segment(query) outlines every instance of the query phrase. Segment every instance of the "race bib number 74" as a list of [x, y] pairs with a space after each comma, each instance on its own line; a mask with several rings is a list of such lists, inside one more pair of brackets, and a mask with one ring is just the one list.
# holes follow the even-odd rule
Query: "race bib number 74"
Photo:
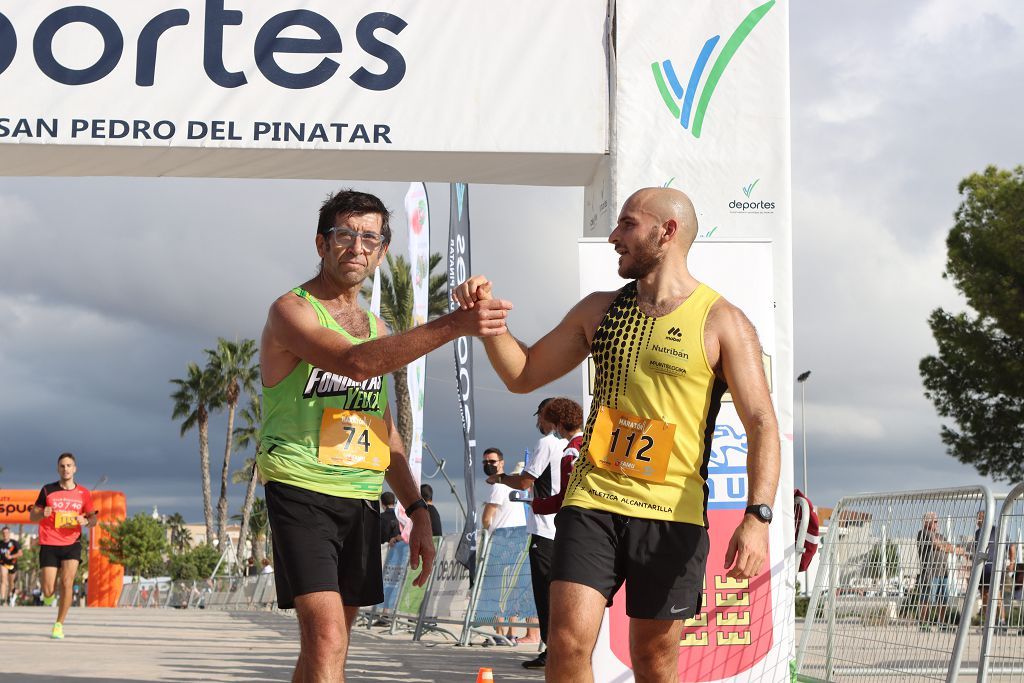
[[590, 456], [598, 467], [632, 477], [657, 482], [664, 482], [674, 441], [675, 425], [601, 406], [593, 428], [588, 448]]
[[318, 458], [321, 463], [382, 471], [386, 470], [390, 463], [390, 451], [387, 428], [383, 419], [375, 415], [354, 411], [327, 408], [323, 411], [318, 452]]

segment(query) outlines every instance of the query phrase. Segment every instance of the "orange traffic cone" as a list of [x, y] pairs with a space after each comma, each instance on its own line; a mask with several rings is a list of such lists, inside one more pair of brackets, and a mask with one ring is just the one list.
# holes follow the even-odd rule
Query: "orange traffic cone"
[[493, 683], [494, 679], [492, 669], [488, 667], [481, 667], [478, 672], [476, 683]]

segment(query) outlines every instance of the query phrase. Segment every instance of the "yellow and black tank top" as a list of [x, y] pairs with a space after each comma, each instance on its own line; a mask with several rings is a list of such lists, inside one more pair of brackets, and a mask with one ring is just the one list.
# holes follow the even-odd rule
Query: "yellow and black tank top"
[[584, 433], [584, 442], [568, 486], [564, 504], [646, 518], [707, 526], [708, 468], [715, 422], [726, 385], [713, 374], [704, 349], [704, 329], [709, 310], [720, 295], [702, 283], [674, 312], [654, 319], [639, 310], [635, 280], [622, 288], [596, 330], [591, 349], [595, 370], [593, 400]]

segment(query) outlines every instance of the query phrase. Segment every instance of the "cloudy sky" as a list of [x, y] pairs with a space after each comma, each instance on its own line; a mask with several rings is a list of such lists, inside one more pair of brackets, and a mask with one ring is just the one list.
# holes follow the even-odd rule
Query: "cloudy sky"
[[[812, 370], [806, 403], [810, 491], [817, 504], [833, 504], [846, 493], [897, 488], [924, 488], [986, 481], [945, 454], [934, 409], [923, 396], [916, 364], [935, 347], [925, 320], [932, 308], [963, 306], [955, 290], [942, 278], [945, 234], [950, 229], [959, 179], [990, 164], [1011, 166], [1024, 162], [1024, 139], [1019, 84], [1024, 81], [1024, 6], [1012, 0], [972, 2], [969, 12], [956, 0], [898, 3], [875, 1], [852, 4], [796, 3], [791, 10], [795, 328], [796, 368]], [[109, 487], [127, 492], [130, 511], [182, 512], [189, 520], [201, 520], [196, 434], [180, 437], [171, 416], [170, 382], [219, 337], [258, 337], [272, 298], [312, 275], [316, 262], [313, 240], [317, 206], [339, 182], [89, 178], [0, 178], [0, 473], [2, 488], [34, 488], [55, 477], [55, 455], [66, 449], [80, 455], [80, 480], [88, 487], [106, 475]], [[473, 185], [471, 191], [474, 270], [493, 276], [503, 296], [517, 304], [511, 323], [516, 334], [531, 342], [552, 326], [578, 297], [575, 245], [582, 228], [582, 190]], [[533, 396], [510, 396], [479, 354], [477, 381], [478, 441], [516, 456], [536, 441], [531, 414], [542, 395], [581, 393], [575, 373]], [[461, 485], [461, 441], [450, 348], [429, 355], [425, 438]], [[432, 183], [427, 186], [435, 221], [433, 248], [442, 251], [447, 225], [448, 186]], [[354, 186], [378, 193], [400, 216], [405, 184], [358, 183]], [[211, 428], [211, 456], [219, 469], [226, 421], [217, 415]], [[455, 507], [439, 478], [432, 480], [448, 524]], [[795, 448], [799, 459], [800, 407], [797, 392]], [[241, 489], [232, 489], [232, 513], [241, 502]], [[401, 234], [393, 248], [405, 250]]]

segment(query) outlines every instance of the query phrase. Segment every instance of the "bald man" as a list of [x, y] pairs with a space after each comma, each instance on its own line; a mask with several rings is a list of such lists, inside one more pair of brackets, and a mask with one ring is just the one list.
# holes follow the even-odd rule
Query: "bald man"
[[[515, 393], [528, 393], [568, 373], [592, 354], [596, 369], [594, 396], [581, 450], [558, 517], [551, 590], [548, 681], [592, 681], [591, 658], [605, 608], [625, 581], [631, 659], [637, 681], [677, 681], [678, 645], [684, 621], [698, 614], [709, 544], [707, 532], [707, 469], [719, 403], [728, 387], [748, 437], [748, 508], [730, 540], [724, 561], [729, 577], [748, 580], [763, 571], [768, 550], [768, 528], [779, 475], [780, 439], [755, 329], [740, 310], [690, 274], [686, 259], [697, 232], [697, 218], [690, 198], [675, 189], [646, 188], [635, 193], [624, 203], [609, 241], [619, 255], [618, 275], [634, 280], [617, 291], [592, 293], [576, 305], [553, 330], [529, 347], [508, 333], [483, 339], [489, 359], [506, 386]], [[486, 277], [476, 276], [460, 285], [453, 296], [466, 309], [492, 297], [492, 285]]]

